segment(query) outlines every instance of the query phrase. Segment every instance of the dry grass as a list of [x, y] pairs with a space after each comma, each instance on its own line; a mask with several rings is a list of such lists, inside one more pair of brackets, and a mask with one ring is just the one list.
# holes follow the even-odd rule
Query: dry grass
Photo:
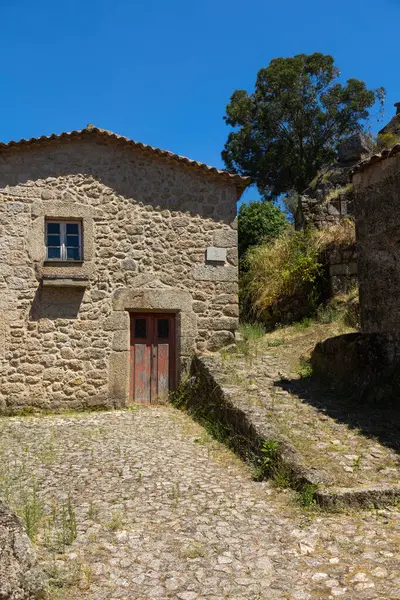
[[355, 233], [354, 222], [344, 219], [341, 223], [325, 229], [299, 232], [290, 229], [273, 243], [257, 246], [250, 250], [246, 258], [247, 270], [242, 277], [242, 297], [249, 315], [268, 323], [289, 322], [311, 314], [318, 304], [328, 249], [352, 246], [355, 241]]
[[353, 190], [353, 185], [352, 183], [348, 183], [348, 184], [344, 186], [340, 186], [333, 189], [329, 192], [325, 198], [325, 202], [329, 202], [337, 198], [341, 195], [343, 195], [347, 193], [348, 192]]
[[313, 282], [317, 276], [322, 265], [318, 262], [318, 248], [312, 242], [314, 234], [301, 233], [289, 230], [272, 244], [258, 246], [250, 251], [247, 258], [248, 270], [243, 282], [252, 311], [255, 315], [268, 321], [268, 311], [278, 310], [279, 301], [286, 297], [291, 297], [302, 293], [305, 284]]

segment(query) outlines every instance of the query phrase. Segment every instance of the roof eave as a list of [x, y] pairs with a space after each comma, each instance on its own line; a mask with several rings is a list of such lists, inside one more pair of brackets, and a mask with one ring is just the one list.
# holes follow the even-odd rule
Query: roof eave
[[193, 160], [175, 153], [148, 145], [114, 133], [110, 131], [98, 128], [93, 125], [88, 125], [86, 128], [69, 132], [64, 132], [60, 134], [53, 134], [49, 136], [41, 136], [37, 138], [23, 139], [16, 141], [11, 141], [6, 143], [0, 142], [0, 151], [29, 146], [32, 145], [38, 145], [55, 141], [67, 140], [89, 136], [96, 135], [108, 140], [114, 140], [149, 153], [193, 167], [199, 170], [233, 182], [237, 190], [238, 200], [251, 181], [249, 177], [245, 177], [225, 171], [198, 161]]

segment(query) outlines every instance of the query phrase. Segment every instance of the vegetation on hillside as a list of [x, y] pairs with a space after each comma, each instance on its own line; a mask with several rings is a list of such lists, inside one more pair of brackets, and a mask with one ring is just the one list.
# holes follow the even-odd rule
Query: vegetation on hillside
[[376, 101], [383, 105], [385, 90], [381, 88], [369, 91], [363, 81], [352, 78], [344, 85], [339, 82], [340, 72], [332, 56], [316, 53], [309, 55], [302, 54], [292, 57], [275, 59], [258, 72], [254, 93], [249, 94], [244, 90], [235, 90], [226, 109], [225, 122], [234, 129], [229, 135], [222, 154], [227, 168], [232, 172], [250, 176], [264, 199], [273, 199], [292, 190], [301, 193], [322, 167], [334, 161], [337, 144], [353, 132], [365, 129], [365, 124]]
[[376, 141], [375, 148], [378, 153], [384, 149], [390, 149], [395, 145], [400, 143], [400, 135], [393, 133], [388, 133], [384, 134], [378, 134]]
[[277, 324], [288, 323], [307, 317], [315, 313], [319, 304], [327, 298], [327, 270], [326, 259], [327, 251], [333, 246], [347, 246], [354, 243], [354, 225], [348, 220], [341, 224], [321, 231], [312, 229], [300, 232], [289, 228], [278, 238], [271, 243], [266, 243], [250, 248], [245, 257], [245, 267], [241, 276], [241, 294], [242, 314], [246, 320], [258, 320], [271, 327]]
[[239, 255], [241, 259], [247, 250], [251, 247], [264, 243], [267, 243], [280, 236], [288, 225], [287, 220], [282, 212], [275, 204], [268, 202], [253, 201], [247, 204], [242, 204], [239, 210], [238, 217], [238, 235]]

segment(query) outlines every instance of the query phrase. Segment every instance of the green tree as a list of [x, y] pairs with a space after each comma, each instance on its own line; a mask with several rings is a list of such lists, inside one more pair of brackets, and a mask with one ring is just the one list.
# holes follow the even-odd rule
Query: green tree
[[258, 72], [255, 90], [251, 95], [244, 90], [235, 90], [226, 109], [225, 122], [235, 129], [228, 136], [222, 156], [229, 171], [250, 176], [264, 199], [275, 198], [292, 190], [301, 193], [315, 176], [320, 168], [334, 160], [337, 145], [342, 139], [355, 132], [365, 129], [365, 122], [370, 116], [370, 109], [378, 100], [383, 108], [385, 89], [368, 90], [364, 82], [356, 79], [349, 79], [344, 86], [338, 80], [340, 72], [331, 56], [315, 53], [310, 55], [301, 54], [288, 58], [278, 58], [271, 61], [269, 65]]
[[258, 245], [276, 238], [287, 228], [288, 223], [282, 211], [274, 204], [270, 202], [251, 201], [249, 204], [241, 204], [238, 215], [238, 240], [239, 256], [243, 257], [247, 249], [252, 246]]

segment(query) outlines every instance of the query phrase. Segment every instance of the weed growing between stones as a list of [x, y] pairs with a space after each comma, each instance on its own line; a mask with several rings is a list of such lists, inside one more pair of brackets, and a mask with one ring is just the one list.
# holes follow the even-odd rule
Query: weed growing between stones
[[124, 518], [124, 514], [121, 510], [117, 510], [112, 513], [110, 519], [106, 524], [106, 527], [111, 531], [116, 531], [122, 529], [124, 525], [125, 520]]
[[204, 557], [206, 553], [204, 545], [200, 542], [193, 541], [187, 545], [182, 548], [180, 553], [183, 558], [194, 559]]
[[246, 342], [252, 342], [257, 341], [263, 338], [266, 332], [264, 326], [259, 323], [242, 323], [239, 327], [239, 333], [243, 338]]
[[93, 501], [90, 501], [88, 511], [88, 518], [94, 521], [97, 519], [98, 515], [99, 512], [97, 507], [94, 505]]
[[27, 534], [32, 541], [36, 539], [44, 513], [44, 506], [38, 495], [38, 484], [34, 481], [32, 485], [32, 489], [28, 490], [22, 497], [22, 505], [20, 508], [20, 514], [22, 518], [23, 524]]
[[262, 478], [268, 477], [272, 481], [273, 485], [279, 488], [290, 488], [295, 490], [297, 494], [297, 502], [304, 508], [316, 507], [316, 493], [318, 488], [316, 485], [299, 481], [295, 476], [293, 472], [285, 463], [282, 459], [279, 450], [279, 442], [275, 440], [268, 440], [262, 445], [261, 452], [263, 457], [261, 467], [261, 472]]
[[[311, 507], [315, 505], [316, 487], [299, 479], [291, 467], [283, 460], [279, 440], [265, 440], [262, 444], [239, 432], [234, 424], [235, 418], [227, 417], [226, 413], [217, 400], [212, 401], [213, 393], [207, 394], [207, 403], [203, 404], [200, 400], [200, 382], [198, 378], [188, 376], [182, 382], [177, 391], [171, 394], [170, 401], [176, 407], [184, 410], [205, 428], [208, 434], [237, 454], [251, 467], [253, 477], [257, 482], [266, 479], [270, 479], [273, 485], [279, 488], [290, 488], [296, 491], [298, 500], [302, 507]], [[199, 444], [199, 438], [194, 441]]]
[[301, 489], [298, 493], [298, 501], [300, 505], [305, 508], [311, 508], [315, 507], [317, 503], [316, 498], [317, 486], [314, 484], [304, 484]]
[[66, 547], [72, 544], [76, 538], [77, 534], [77, 527], [75, 510], [70, 494], [67, 499], [62, 501], [60, 505], [56, 500], [51, 504], [50, 513], [47, 517], [44, 528], [44, 544], [48, 549], [58, 553], [65, 553]]

